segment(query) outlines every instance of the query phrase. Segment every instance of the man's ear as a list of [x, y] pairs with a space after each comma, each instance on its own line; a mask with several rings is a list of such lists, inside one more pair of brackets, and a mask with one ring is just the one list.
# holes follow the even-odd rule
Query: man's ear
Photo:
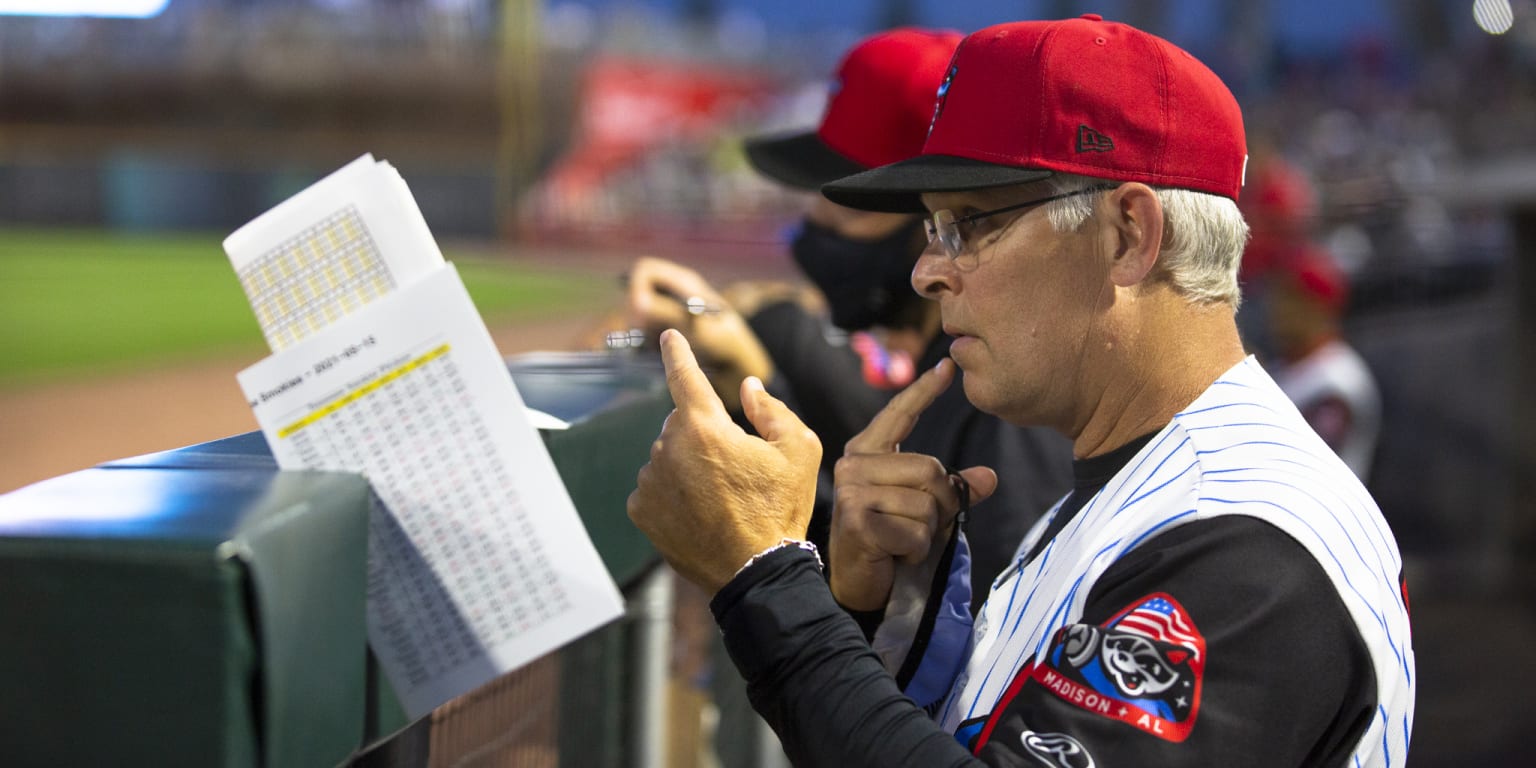
[[1153, 271], [1160, 253], [1164, 224], [1163, 211], [1157, 193], [1145, 184], [1130, 182], [1121, 185], [1106, 195], [1105, 203], [1112, 207], [1107, 221], [1114, 231], [1115, 249], [1110, 271], [1111, 282], [1120, 287], [1130, 287], [1140, 283]]

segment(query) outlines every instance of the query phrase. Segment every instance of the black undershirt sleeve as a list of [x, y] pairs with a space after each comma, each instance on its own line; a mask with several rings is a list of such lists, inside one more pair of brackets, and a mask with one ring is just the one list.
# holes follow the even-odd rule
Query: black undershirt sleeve
[[[1293, 539], [1261, 520], [1232, 516], [1191, 523], [1153, 538], [1106, 570], [1090, 593], [1081, 623], [1100, 625], [1152, 594], [1164, 593], [1179, 601], [1206, 642], [1207, 657], [1194, 725], [1184, 741], [1172, 741], [1088, 709], [1031, 680], [1004, 702], [980, 750], [981, 761], [990, 765], [1037, 765], [1025, 744], [1028, 734], [1065, 734], [1080, 743], [1098, 765], [1196, 766], [1201, 765], [1342, 766], [1369, 720], [1376, 686], [1367, 652], [1332, 584], [1319, 566]], [[789, 547], [767, 557], [737, 577], [711, 603], [729, 652], [746, 681], [753, 705], [774, 728], [796, 766], [953, 766], [977, 764], [965, 748], [899, 692], [852, 618], [838, 608], [809, 554]]]

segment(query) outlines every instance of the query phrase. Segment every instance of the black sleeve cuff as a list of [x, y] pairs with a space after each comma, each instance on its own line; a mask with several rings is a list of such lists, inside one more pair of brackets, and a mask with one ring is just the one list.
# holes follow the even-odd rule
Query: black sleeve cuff
[[760, 583], [769, 582], [798, 567], [816, 569], [816, 559], [808, 552], [797, 547], [784, 547], [765, 554], [739, 573], [711, 599], [710, 608], [717, 622], [723, 624], [728, 613], [746, 594], [751, 588]]
[[[723, 634], [726, 648], [745, 679], [750, 682], [772, 673], [777, 666], [800, 651], [803, 641], [831, 630], [836, 635], [838, 619], [846, 623], [845, 614], [832, 597], [813, 554], [797, 547], [784, 547], [767, 554], [745, 569], [715, 595], [710, 607]], [[854, 627], [847, 623], [847, 634], [852, 636]]]
[[754, 707], [774, 729], [793, 765], [811, 768], [912, 765], [953, 766], [975, 763], [957, 741], [903, 695], [846, 612], [836, 603], [810, 552], [788, 546], [765, 555], [719, 591], [710, 606], [723, 633], [726, 649], [747, 683], [748, 695]]

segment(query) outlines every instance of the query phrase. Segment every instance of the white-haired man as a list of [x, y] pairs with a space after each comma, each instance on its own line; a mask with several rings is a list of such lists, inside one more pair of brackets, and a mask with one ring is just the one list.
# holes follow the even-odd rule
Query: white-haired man
[[[750, 438], [729, 422], [678, 334], [663, 339], [676, 406], [628, 503], [630, 515], [681, 573], [716, 593], [712, 607], [749, 692], [798, 765], [857, 765], [1402, 765], [1413, 713], [1414, 665], [1398, 549], [1373, 500], [1242, 346], [1235, 323], [1237, 269], [1247, 232], [1236, 205], [1246, 154], [1240, 109], [1216, 76], [1187, 53], [1137, 29], [1089, 17], [998, 25], [967, 36], [954, 57], [922, 156], [829, 183], [823, 194], [851, 208], [931, 211], [930, 245], [912, 274], [915, 289], [940, 303], [952, 355], [895, 398], [848, 446], [838, 463], [828, 591], [815, 558], [791, 533], [807, 511], [818, 448], [800, 423], [751, 381], [742, 388], [745, 409], [763, 439]], [[958, 570], [953, 543], [957, 517], [1008, 479], [1008, 467], [952, 469], [898, 447], [914, 419], [954, 378], [958, 367], [969, 400], [1012, 423], [1052, 426], [1074, 440], [1076, 487], [1027, 537], [968, 631], [956, 631]]]

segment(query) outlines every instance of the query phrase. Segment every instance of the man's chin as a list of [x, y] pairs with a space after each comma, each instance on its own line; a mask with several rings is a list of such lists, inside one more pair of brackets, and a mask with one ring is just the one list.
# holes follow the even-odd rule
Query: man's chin
[[985, 378], [972, 374], [967, 374], [963, 365], [959, 365], [957, 360], [957, 371], [956, 375], [959, 379], [967, 399], [979, 410], [996, 416], [995, 412], [989, 405], [991, 401], [991, 390], [984, 386]]

